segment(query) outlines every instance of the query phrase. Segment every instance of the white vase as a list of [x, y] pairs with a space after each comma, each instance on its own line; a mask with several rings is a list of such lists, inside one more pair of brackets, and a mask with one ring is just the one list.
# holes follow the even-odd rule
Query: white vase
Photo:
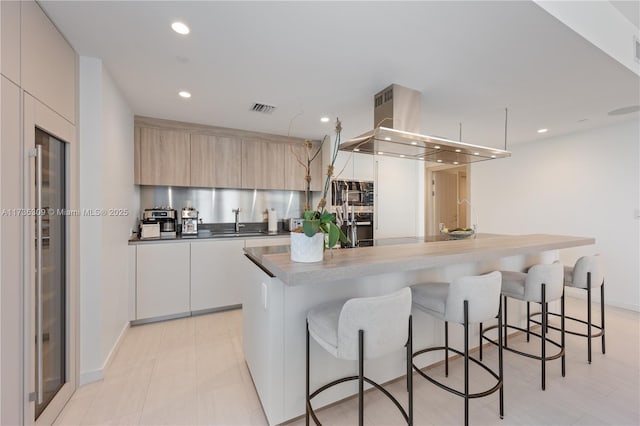
[[308, 237], [303, 233], [291, 232], [291, 260], [295, 262], [311, 263], [312, 262], [319, 262], [323, 260], [324, 244], [324, 234], [321, 232], [316, 233], [313, 237]]

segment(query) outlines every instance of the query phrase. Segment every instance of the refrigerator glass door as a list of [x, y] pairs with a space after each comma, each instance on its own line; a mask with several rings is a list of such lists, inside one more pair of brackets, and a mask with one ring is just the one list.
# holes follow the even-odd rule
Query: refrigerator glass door
[[41, 414], [66, 382], [66, 367], [67, 363], [66, 344], [66, 258], [67, 249], [65, 211], [67, 207], [65, 188], [65, 143], [36, 128], [36, 148], [40, 147], [39, 160], [40, 172], [36, 169], [36, 197], [41, 199], [39, 219], [36, 215], [36, 289], [36, 355], [35, 359], [36, 391], [35, 419]]

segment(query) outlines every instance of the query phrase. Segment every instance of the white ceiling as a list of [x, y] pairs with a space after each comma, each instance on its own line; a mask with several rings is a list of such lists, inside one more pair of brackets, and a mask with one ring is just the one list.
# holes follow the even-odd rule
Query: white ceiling
[[[504, 143], [504, 108], [509, 107], [509, 145], [638, 118], [640, 113], [611, 117], [607, 111], [640, 103], [640, 78], [531, 2], [172, 2], [59, 1], [40, 3], [80, 55], [100, 57], [136, 113], [134, 114], [287, 135], [291, 119], [299, 113], [290, 130], [292, 136], [319, 138], [332, 131], [332, 125], [319, 122], [321, 116], [339, 117], [343, 122], [343, 140], [373, 128], [373, 94], [394, 82], [422, 92], [422, 132], [456, 139], [462, 121], [464, 141], [501, 148]], [[270, 116], [248, 111], [254, 101], [278, 106]], [[181, 36], [170, 30], [170, 24], [179, 19], [192, 27], [189, 36]], [[178, 90], [189, 90], [194, 96], [190, 100], [179, 99]], [[550, 129], [544, 136], [535, 132], [541, 126]]]

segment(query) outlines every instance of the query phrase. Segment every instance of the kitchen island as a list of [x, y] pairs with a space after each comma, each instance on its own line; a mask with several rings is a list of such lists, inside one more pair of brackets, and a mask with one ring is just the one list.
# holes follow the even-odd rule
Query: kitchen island
[[[245, 357], [269, 424], [279, 424], [304, 414], [305, 364], [305, 320], [308, 310], [317, 305], [329, 301], [390, 293], [405, 286], [427, 281], [449, 281], [459, 276], [480, 274], [496, 270], [524, 270], [535, 263], [550, 263], [558, 259], [558, 250], [568, 248], [595, 244], [594, 238], [536, 234], [520, 236], [504, 235], [480, 235], [474, 239], [432, 242], [407, 239], [404, 243], [327, 251], [322, 262], [306, 264], [292, 262], [286, 249], [269, 247], [244, 248], [251, 273], [243, 296], [243, 341]], [[311, 347], [312, 372], [311, 381], [312, 390], [338, 377], [356, 374], [356, 362], [337, 360], [313, 343]], [[368, 376], [381, 383], [404, 375], [404, 351], [400, 350], [383, 358], [367, 361], [365, 366]], [[419, 311], [414, 311], [414, 349], [442, 343], [443, 335], [442, 325]], [[314, 406], [320, 407], [357, 393], [357, 383], [347, 383], [326, 391], [314, 400]], [[436, 353], [420, 357], [418, 364], [423, 367], [438, 361]], [[450, 339], [454, 345], [461, 345], [461, 333], [453, 326]], [[510, 309], [512, 318], [523, 317], [516, 305]], [[477, 330], [474, 326], [470, 342], [477, 342]]]

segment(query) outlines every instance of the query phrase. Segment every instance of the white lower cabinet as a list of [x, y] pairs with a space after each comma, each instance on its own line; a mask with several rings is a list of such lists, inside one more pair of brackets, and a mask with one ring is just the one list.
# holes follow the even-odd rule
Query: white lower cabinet
[[190, 244], [178, 243], [161, 243], [157, 244], [142, 244], [137, 246], [136, 271], [136, 320], [186, 313], [190, 312]]
[[244, 256], [243, 251], [245, 240], [231, 240], [196, 242], [191, 243], [191, 258], [190, 262], [191, 272], [191, 296], [190, 301], [191, 311], [196, 311], [242, 304], [244, 277], [243, 270], [246, 266], [243, 260]]
[[288, 245], [290, 240], [288, 236], [279, 237], [240, 239], [226, 239], [186, 242], [162, 242], [136, 245], [130, 255], [136, 270], [132, 285], [136, 297], [134, 321], [156, 319], [176, 315], [236, 306], [243, 304], [244, 288], [249, 280], [243, 248], [248, 247]]

